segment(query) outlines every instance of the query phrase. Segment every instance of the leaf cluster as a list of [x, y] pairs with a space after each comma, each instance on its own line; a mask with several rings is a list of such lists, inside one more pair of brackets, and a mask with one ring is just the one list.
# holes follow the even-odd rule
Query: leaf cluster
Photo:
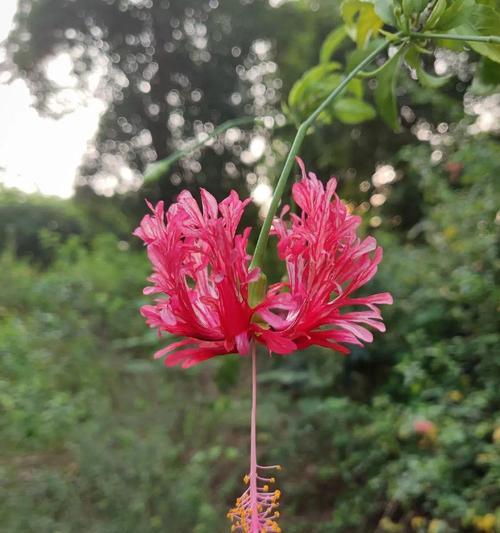
[[[463, 49], [463, 42], [453, 40], [460, 37], [483, 58], [476, 79], [477, 90], [484, 92], [498, 86], [500, 71], [500, 44], [472, 40], [489, 36], [500, 36], [500, 6], [493, 0], [344, 0], [340, 8], [343, 24], [332, 30], [324, 40], [320, 53], [320, 63], [305, 73], [295, 84], [289, 94], [286, 110], [297, 124], [305, 119], [361, 60], [372, 51], [385, 39], [392, 43], [389, 57], [382, 58], [374, 71], [360, 73], [360, 78], [370, 77], [377, 79], [373, 98], [375, 107], [368, 101], [359, 78], [349, 84], [343, 96], [337, 99], [318, 117], [321, 123], [330, 123], [335, 119], [347, 124], [356, 124], [373, 119], [376, 115], [376, 109], [385, 122], [394, 130], [399, 129], [399, 112], [397, 106], [398, 79], [403, 69], [413, 74], [424, 88], [438, 89], [447, 83], [451, 76], [438, 76], [428, 71], [428, 64], [437, 46], [455, 51]], [[345, 50], [345, 43], [348, 39], [355, 44], [356, 50], [347, 53], [345, 65], [333, 60], [339, 50]]]

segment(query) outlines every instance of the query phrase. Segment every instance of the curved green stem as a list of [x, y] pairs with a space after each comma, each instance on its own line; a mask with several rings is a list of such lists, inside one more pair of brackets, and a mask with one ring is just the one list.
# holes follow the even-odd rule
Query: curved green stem
[[214, 130], [201, 140], [194, 142], [184, 149], [178, 150], [166, 158], [154, 163], [149, 172], [145, 175], [144, 180], [145, 183], [155, 181], [157, 180], [168, 171], [171, 165], [183, 157], [191, 153], [198, 148], [206, 144], [209, 139], [213, 138], [231, 128], [256, 122], [262, 119], [258, 117], [238, 117], [240, 118], [230, 119], [214, 129]]
[[361, 71], [356, 74], [357, 79], [358, 78], [365, 79], [374, 77], [378, 75], [385, 67], [387, 63], [388, 62], [385, 62], [377, 68], [374, 69], [370, 71]]
[[452, 40], [459, 41], [480, 42], [487, 43], [500, 44], [500, 36], [491, 36], [469, 35], [445, 34], [426, 32], [418, 33], [420, 32], [410, 32], [409, 35], [414, 38], [425, 39], [435, 39]]
[[358, 74], [364, 68], [369, 64], [383, 51], [390, 46], [390, 42], [384, 42], [355, 67], [316, 109], [307, 119], [300, 124], [274, 191], [273, 197], [267, 214], [264, 221], [259, 235], [250, 268], [261, 266], [265, 251], [273, 219], [276, 213], [286, 186], [291, 171], [296, 157], [302, 145], [303, 141], [310, 126], [315, 122], [318, 117], [335, 99]]

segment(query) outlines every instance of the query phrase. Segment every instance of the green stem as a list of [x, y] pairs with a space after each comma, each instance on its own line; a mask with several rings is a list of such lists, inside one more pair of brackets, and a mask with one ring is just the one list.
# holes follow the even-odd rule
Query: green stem
[[487, 43], [500, 44], [500, 36], [490, 36], [468, 35], [447, 34], [443, 34], [426, 32], [421, 33], [417, 32], [410, 32], [409, 34], [411, 37], [423, 39], [435, 39], [452, 40], [459, 41], [480, 42]]
[[361, 71], [356, 74], [357, 79], [358, 78], [365, 79], [374, 77], [378, 75], [386, 66], [386, 62], [383, 63], [383, 64], [376, 68], [372, 70], [368, 71]]
[[166, 158], [154, 163], [149, 171], [144, 178], [144, 182], [151, 182], [157, 180], [168, 171], [171, 165], [183, 157], [191, 153], [198, 148], [206, 144], [208, 139], [216, 137], [232, 127], [253, 123], [259, 121], [260, 117], [242, 117], [229, 120], [214, 129], [214, 130], [201, 140], [194, 142], [184, 149], [178, 150]]
[[275, 215], [283, 194], [296, 157], [301, 147], [303, 141], [310, 126], [315, 122], [318, 117], [335, 99], [357, 75], [360, 71], [373, 61], [382, 51], [389, 47], [390, 42], [384, 42], [355, 67], [316, 109], [307, 119], [300, 124], [290, 150], [287, 156], [283, 169], [276, 185], [271, 203], [260, 232], [251, 264], [251, 268], [261, 266], [267, 244], [272, 222]]

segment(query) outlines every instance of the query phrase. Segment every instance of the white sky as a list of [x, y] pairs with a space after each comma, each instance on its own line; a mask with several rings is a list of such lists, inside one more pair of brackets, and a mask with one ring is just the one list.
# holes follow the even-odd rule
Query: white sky
[[[63, 89], [64, 96], [74, 110], [57, 119], [41, 116], [32, 106], [33, 98], [26, 84], [21, 79], [7, 84], [0, 77], [0, 182], [9, 187], [15, 187], [27, 192], [37, 192], [66, 198], [72, 196], [75, 175], [85, 153], [97, 130], [99, 118], [105, 109], [105, 103], [97, 98], [85, 97], [74, 89], [76, 80], [71, 71], [72, 61], [68, 53], [62, 52], [45, 65], [47, 77]], [[137, 177], [127, 168], [120, 164], [101, 184], [100, 192], [107, 195], [112, 194], [117, 187], [118, 177], [130, 186], [137, 186]], [[6, 38], [10, 31], [18, 0], [0, 0], [0, 43]], [[256, 161], [263, 155], [266, 145], [265, 138], [257, 136], [250, 141], [249, 149], [242, 152], [242, 161], [250, 164]], [[265, 207], [268, 202], [269, 186], [262, 183], [253, 194], [256, 203]], [[95, 88], [99, 84], [100, 74], [97, 70], [88, 80]]]
[[[11, 187], [16, 187], [27, 192], [38, 191], [45, 194], [66, 197], [72, 196], [75, 174], [89, 143], [95, 134], [100, 115], [104, 110], [104, 103], [96, 99], [90, 99], [84, 104], [76, 105], [74, 110], [57, 120], [40, 116], [32, 106], [32, 97], [25, 83], [19, 80], [10, 84], [0, 83], [0, 182]], [[8, 35], [17, 4], [17, 0], [0, 0], [0, 43]], [[50, 65], [48, 71], [52, 79], [65, 85], [68, 80], [68, 61], [61, 57]]]

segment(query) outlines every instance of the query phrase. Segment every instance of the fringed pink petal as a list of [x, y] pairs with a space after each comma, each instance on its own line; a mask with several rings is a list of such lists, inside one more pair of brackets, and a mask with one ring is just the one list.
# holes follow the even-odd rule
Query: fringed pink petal
[[289, 339], [285, 336], [278, 332], [265, 331], [256, 338], [261, 342], [266, 345], [269, 350], [270, 351], [277, 354], [284, 355], [289, 354], [295, 351], [297, 347], [296, 343]]
[[183, 339], [183, 340], [173, 343], [166, 347], [158, 351], [154, 354], [154, 358], [157, 359], [164, 357], [174, 351], [178, 348], [189, 344], [192, 344], [192, 339]]
[[197, 355], [185, 349], [182, 354], [177, 353], [169, 358], [167, 364], [175, 364], [184, 360], [185, 367], [205, 358], [223, 353], [246, 353], [253, 326], [251, 322], [252, 312], [248, 302], [249, 284], [257, 280], [261, 272], [257, 269], [249, 270], [250, 257], [247, 251], [249, 228], [237, 236], [236, 231], [247, 201], [241, 201], [234, 191], [219, 204], [209, 192], [201, 189], [201, 209], [190, 192], [182, 191], [178, 196], [177, 202], [171, 205], [165, 215], [164, 202], [160, 202], [155, 206], [149, 205], [152, 213], [144, 217], [134, 234], [144, 241], [154, 271], [149, 280], [153, 284], [145, 289], [145, 294], [159, 294], [153, 305], [144, 306], [141, 311], [150, 327], [203, 342], [209, 341], [219, 343], [217, 350], [206, 348]]
[[[387, 293], [355, 298], [350, 296], [372, 279], [382, 258], [382, 250], [371, 235], [360, 241], [356, 233], [361, 221], [360, 217], [351, 215], [346, 206], [336, 195], [337, 182], [334, 178], [330, 179], [325, 187], [314, 174], [308, 173], [302, 160], [296, 159], [303, 178], [292, 187], [293, 198], [301, 210], [300, 214], [290, 216], [289, 221], [284, 220], [287, 210], [283, 208], [281, 217], [273, 222], [272, 233], [277, 236], [279, 257], [285, 261], [288, 274], [286, 305], [282, 306], [277, 305], [277, 290], [269, 290], [266, 302], [258, 312], [274, 331], [295, 342], [299, 348], [317, 344], [344, 352], [346, 348], [339, 343], [359, 344], [371, 342], [374, 337], [367, 327], [380, 331], [386, 330], [377, 305], [392, 303], [392, 297]], [[367, 310], [352, 311], [349, 306], [363, 306]]]

